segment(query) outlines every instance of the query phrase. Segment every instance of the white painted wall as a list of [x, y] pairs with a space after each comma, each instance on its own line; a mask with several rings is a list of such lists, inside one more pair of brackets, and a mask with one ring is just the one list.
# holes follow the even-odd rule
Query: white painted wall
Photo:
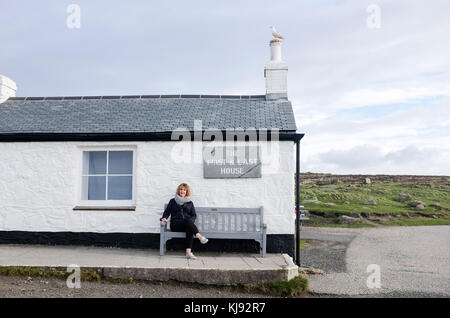
[[[159, 220], [163, 211], [163, 207], [174, 195], [176, 187], [183, 182], [189, 183], [193, 192], [192, 197], [195, 206], [242, 207], [255, 207], [264, 206], [264, 220], [268, 227], [268, 234], [294, 234], [294, 204], [295, 144], [291, 141], [279, 141], [279, 167], [275, 167], [262, 164], [262, 178], [236, 179], [203, 179], [203, 163], [175, 163], [171, 158], [172, 149], [178, 142], [36, 142], [0, 143], [0, 231], [51, 231], [94, 232], [159, 233]], [[136, 150], [135, 211], [73, 211], [78, 202], [81, 174], [81, 146], [114, 146], [134, 146]], [[196, 146], [197, 155], [202, 148]]]

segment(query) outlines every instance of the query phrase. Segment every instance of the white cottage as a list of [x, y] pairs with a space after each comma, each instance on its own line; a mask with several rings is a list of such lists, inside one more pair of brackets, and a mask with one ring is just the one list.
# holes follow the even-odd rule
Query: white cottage
[[[271, 61], [265, 66], [266, 94], [258, 96], [199, 95], [76, 96], [54, 97], [15, 97], [17, 88], [11, 79], [0, 75], [0, 243], [55, 244], [159, 248], [160, 219], [165, 204], [173, 197], [177, 184], [187, 182], [193, 191], [192, 198], [195, 206], [252, 208], [264, 206], [264, 221], [267, 225], [267, 252], [283, 252], [294, 256], [294, 177], [298, 163], [299, 142], [304, 134], [298, 134], [291, 103], [287, 99], [287, 64], [281, 59], [281, 40], [271, 40]], [[258, 252], [258, 244], [252, 241], [211, 239], [205, 246], [194, 246], [195, 250]], [[257, 149], [257, 157], [239, 164], [227, 163], [225, 153], [239, 149]], [[205, 159], [205, 148], [224, 151], [222, 157]], [[181, 241], [174, 240], [167, 248], [181, 248]], [[235, 139], [239, 140], [237, 149], [232, 143], [224, 143]]]

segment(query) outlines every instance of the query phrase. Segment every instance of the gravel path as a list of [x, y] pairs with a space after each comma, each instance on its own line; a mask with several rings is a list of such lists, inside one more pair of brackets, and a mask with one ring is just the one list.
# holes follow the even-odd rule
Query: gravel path
[[36, 278], [0, 276], [0, 298], [265, 298], [269, 296], [258, 294], [251, 294], [242, 292], [234, 291], [225, 288], [203, 287], [175, 282], [138, 282], [130, 284], [124, 284], [105, 282], [81, 282], [81, 288], [68, 288], [65, 280], [54, 278]]
[[[450, 297], [450, 226], [419, 226], [417, 227], [393, 227], [362, 229], [322, 229], [307, 228], [302, 236], [317, 239], [335, 237], [334, 241], [314, 243], [309, 247], [302, 251], [302, 265], [325, 269], [326, 275], [309, 275], [311, 292], [328, 295], [362, 296], [423, 297]], [[379, 289], [376, 283], [379, 268]], [[343, 239], [339, 240], [340, 235]]]
[[346, 270], [345, 253], [348, 246], [348, 243], [337, 242], [333, 241], [312, 241], [314, 242], [309, 242], [309, 246], [301, 251], [300, 258], [302, 267], [311, 267], [323, 270], [326, 273], [336, 273], [345, 272]]

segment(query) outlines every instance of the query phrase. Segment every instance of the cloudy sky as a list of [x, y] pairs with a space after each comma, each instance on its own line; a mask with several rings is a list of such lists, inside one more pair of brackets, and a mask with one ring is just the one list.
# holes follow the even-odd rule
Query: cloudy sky
[[[18, 85], [17, 96], [114, 95], [141, 94], [265, 94], [263, 68], [269, 57], [270, 25], [275, 25], [284, 36], [283, 55], [289, 66], [289, 98], [293, 105], [299, 132], [307, 134], [302, 141], [301, 171], [343, 173], [450, 175], [450, 0], [347, 1], [343, 0], [277, 1], [92, 1], [70, 0], [12, 1], [0, 0], [0, 73], [13, 79]], [[77, 24], [71, 4], [76, 4], [80, 9], [79, 29]]]

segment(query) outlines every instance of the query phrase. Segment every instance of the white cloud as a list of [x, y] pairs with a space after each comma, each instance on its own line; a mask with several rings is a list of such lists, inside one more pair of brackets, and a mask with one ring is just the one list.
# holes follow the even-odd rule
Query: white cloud
[[342, 94], [332, 105], [332, 107], [341, 109], [350, 108], [354, 108], [371, 105], [378, 105], [400, 103], [404, 103], [426, 98], [446, 96], [450, 91], [450, 84], [446, 85], [435, 85], [428, 87], [386, 88], [382, 89], [370, 88], [349, 91]]
[[[389, 138], [401, 138], [406, 137], [412, 140], [430, 128], [438, 129], [450, 126], [450, 107], [445, 107], [445, 105], [430, 103], [424, 106], [412, 107], [406, 110], [396, 111], [381, 117], [358, 120], [347, 117], [341, 115], [337, 115], [311, 122], [307, 125], [300, 126], [300, 131], [305, 132], [310, 138], [333, 139], [348, 139], [345, 141], [354, 144], [362, 141], [373, 140], [381, 140]], [[329, 145], [335, 145], [334, 142]]]
[[338, 173], [358, 173], [387, 174], [404, 174], [427, 175], [450, 175], [450, 168], [447, 168], [450, 157], [450, 151], [443, 152], [441, 149], [429, 147], [423, 148], [419, 148], [413, 145], [409, 145], [403, 148], [394, 151], [384, 152], [381, 147], [370, 145], [361, 145], [356, 147], [344, 150], [331, 150], [311, 157], [311, 162], [302, 163], [303, 171], [331, 172]]
[[302, 141], [302, 170], [307, 171], [343, 173], [369, 173], [369, 171], [380, 173], [429, 174], [438, 175], [450, 175], [450, 97], [436, 101], [431, 100], [419, 106], [413, 106], [378, 117], [359, 120], [337, 115], [310, 123], [302, 128], [306, 134]]
[[301, 41], [304, 45], [294, 48], [294, 66], [289, 69], [296, 74], [290, 77], [290, 97], [295, 106], [298, 117], [303, 118], [303, 124], [312, 123], [311, 118], [326, 118], [335, 115], [339, 110], [356, 108], [364, 106], [412, 102], [425, 98], [448, 96], [450, 92], [450, 42], [445, 40], [450, 32], [449, 3], [445, 1], [436, 1], [429, 3], [418, 1], [377, 1], [381, 8], [381, 28], [376, 30], [367, 28], [363, 22], [367, 16], [365, 9], [371, 2], [357, 1], [343, 1], [316, 19], [322, 23], [314, 28], [308, 28], [308, 34], [302, 33]]

